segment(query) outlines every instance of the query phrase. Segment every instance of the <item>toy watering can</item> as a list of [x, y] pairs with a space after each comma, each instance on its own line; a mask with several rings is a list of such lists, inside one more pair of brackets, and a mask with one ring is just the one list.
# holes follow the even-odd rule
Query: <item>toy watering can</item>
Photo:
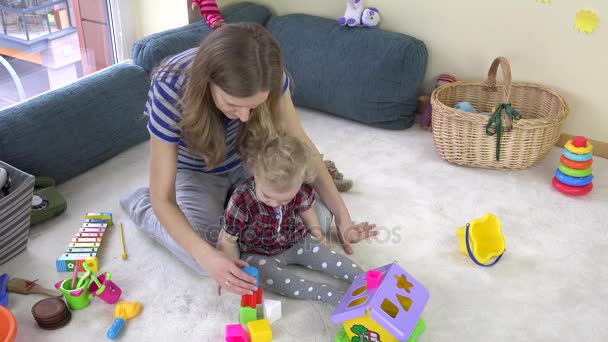
[[90, 280], [88, 272], [83, 276], [78, 277], [78, 282], [74, 288], [72, 288], [71, 283], [72, 279], [68, 278], [55, 284], [55, 287], [64, 294], [68, 305], [71, 310], [78, 310], [86, 308], [89, 304], [92, 297], [88, 290], [89, 285], [91, 280]]
[[117, 302], [120, 297], [122, 292], [120, 288], [116, 284], [111, 281], [111, 273], [107, 272], [102, 274], [97, 277], [90, 269], [87, 264], [83, 264], [85, 268], [90, 275], [92, 281], [89, 287], [89, 292], [92, 296], [96, 296], [104, 301], [109, 304], [113, 304]]
[[[464, 255], [468, 255], [477, 265], [487, 267], [495, 265], [501, 258], [505, 250], [505, 240], [501, 230], [501, 226], [500, 222], [496, 216], [492, 214], [487, 214], [481, 218], [473, 220], [464, 227], [458, 228], [456, 232], [459, 242], [460, 250]], [[495, 257], [494, 261], [489, 261]]]

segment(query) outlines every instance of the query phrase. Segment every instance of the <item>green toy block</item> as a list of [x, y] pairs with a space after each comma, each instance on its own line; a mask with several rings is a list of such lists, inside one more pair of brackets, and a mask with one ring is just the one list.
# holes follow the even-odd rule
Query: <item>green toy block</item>
[[249, 307], [245, 307], [241, 306], [240, 309], [240, 324], [246, 327], [248, 323], [257, 320], [257, 310], [253, 308]]
[[336, 335], [334, 341], [337, 342], [352, 342], [348, 340], [348, 337], [343, 327]]
[[408, 342], [416, 342], [418, 338], [425, 330], [426, 326], [424, 320], [421, 318], [420, 318], [416, 325], [416, 326], [410, 337], [407, 341]]

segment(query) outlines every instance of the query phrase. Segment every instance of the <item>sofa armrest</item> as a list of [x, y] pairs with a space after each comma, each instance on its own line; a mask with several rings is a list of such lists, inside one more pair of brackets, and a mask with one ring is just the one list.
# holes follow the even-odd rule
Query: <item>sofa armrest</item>
[[146, 118], [143, 113], [150, 81], [147, 74], [141, 67], [128, 63], [121, 63], [107, 68], [79, 80], [67, 86], [50, 91], [0, 111], [0, 159], [30, 174], [37, 176], [49, 176], [61, 183], [107, 160], [128, 148], [147, 139]]

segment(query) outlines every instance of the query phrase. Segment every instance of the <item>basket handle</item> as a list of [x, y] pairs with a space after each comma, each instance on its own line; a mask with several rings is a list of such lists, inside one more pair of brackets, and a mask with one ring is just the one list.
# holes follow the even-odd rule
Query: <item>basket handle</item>
[[503, 91], [503, 99], [502, 103], [509, 103], [510, 98], [511, 94], [511, 84], [512, 82], [510, 65], [508, 61], [505, 57], [497, 57], [493, 62], [488, 72], [488, 77], [485, 83], [484, 90], [497, 92], [496, 84], [497, 70], [499, 65], [501, 68], [504, 84]]
[[[512, 108], [510, 101], [512, 80], [511, 77], [511, 71], [509, 61], [504, 57], [498, 57], [493, 62], [488, 72], [488, 77], [482, 90], [495, 92], [497, 91], [496, 82], [497, 70], [500, 65], [504, 81], [502, 102], [498, 105], [496, 110], [490, 117], [486, 126], [486, 134], [490, 136], [496, 135], [496, 161], [500, 160], [500, 143], [503, 130], [504, 131], [510, 131], [513, 126], [513, 120], [519, 120], [521, 117], [521, 113]], [[505, 112], [503, 119], [503, 111]]]

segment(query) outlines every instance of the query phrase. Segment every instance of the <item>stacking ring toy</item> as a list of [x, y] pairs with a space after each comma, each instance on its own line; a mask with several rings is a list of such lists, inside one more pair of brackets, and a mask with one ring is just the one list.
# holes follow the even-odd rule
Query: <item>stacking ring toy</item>
[[583, 186], [570, 186], [565, 184], [561, 182], [554, 176], [552, 183], [555, 188], [559, 191], [563, 193], [568, 195], [577, 196], [584, 195], [591, 191], [593, 187], [593, 182]]
[[589, 175], [585, 177], [580, 178], [567, 176], [558, 169], [557, 169], [555, 173], [555, 177], [561, 182], [567, 185], [573, 186], [576, 187], [580, 187], [588, 184], [592, 182], [593, 176]]
[[579, 154], [579, 155], [591, 153], [593, 149], [593, 145], [591, 143], [587, 142], [587, 146], [585, 147], [576, 147], [573, 145], [571, 140], [565, 144], [565, 148], [569, 151], [575, 154]]
[[566, 166], [561, 163], [558, 165], [558, 169], [563, 173], [568, 176], [580, 178], [585, 177], [591, 174], [592, 172], [592, 167], [589, 167], [585, 169], [573, 169]]
[[585, 169], [591, 166], [593, 162], [593, 160], [591, 159], [587, 161], [581, 162], [574, 161], [567, 158], [566, 156], [562, 155], [560, 158], [560, 162], [568, 168], [580, 170]]
[[591, 160], [593, 155], [591, 154], [593, 153], [581, 154], [583, 155], [573, 153], [569, 151], [566, 149], [563, 150], [563, 155], [567, 158], [574, 161], [579, 161], [579, 162]]

